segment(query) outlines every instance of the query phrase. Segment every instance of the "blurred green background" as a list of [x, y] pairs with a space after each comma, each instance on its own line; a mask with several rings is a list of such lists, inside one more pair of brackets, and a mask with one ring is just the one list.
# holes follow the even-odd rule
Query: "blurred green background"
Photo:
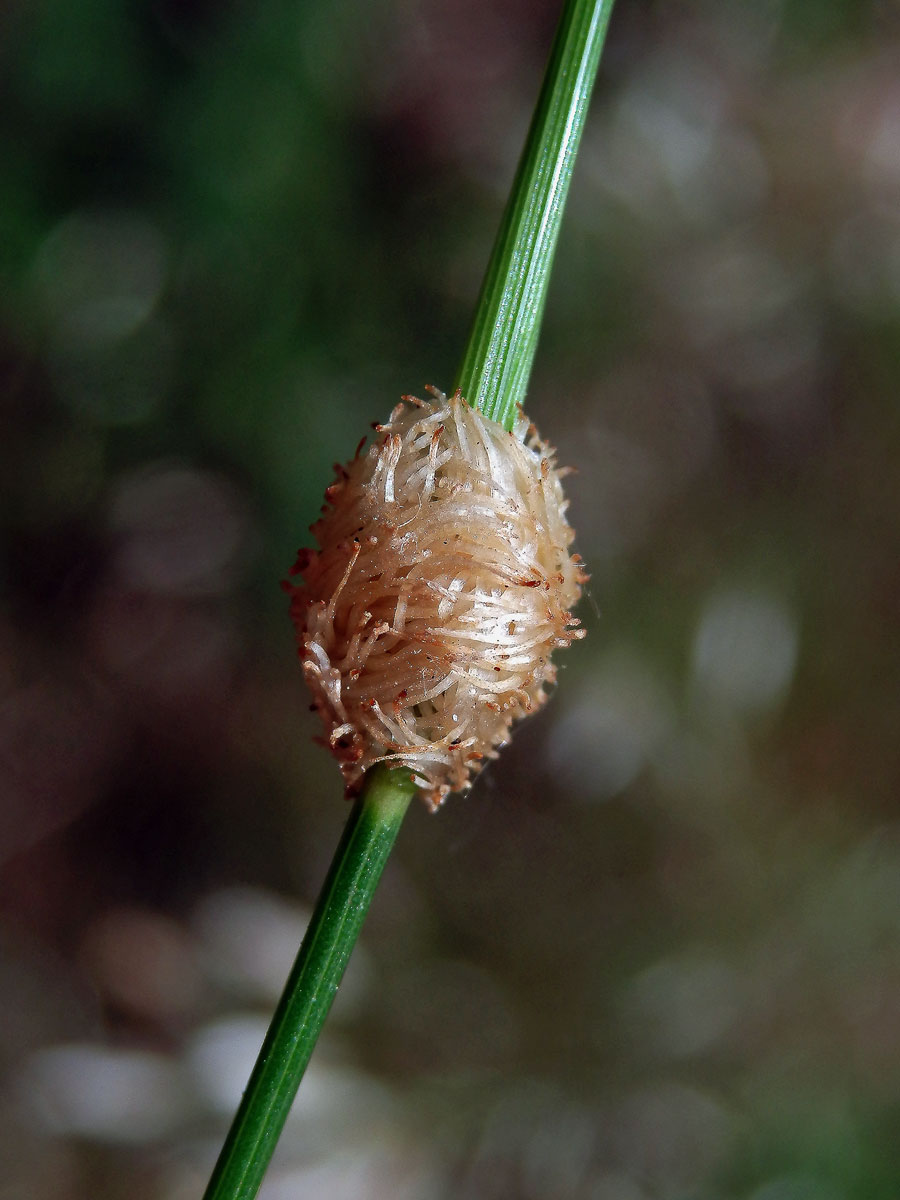
[[[900, 1193], [900, 470], [900, 7], [892, 0], [619, 0], [561, 241], [528, 411], [573, 467], [571, 516], [593, 579], [581, 612], [590, 636], [566, 656], [557, 696], [467, 794], [434, 816], [411, 810], [263, 1195], [278, 1200], [895, 1200]], [[314, 736], [279, 581], [304, 542], [332, 468], [404, 392], [451, 383], [559, 10], [551, 0], [266, 0], [12, 1], [0, 11], [0, 863], [0, 1199], [183, 1200], [199, 1196], [346, 816], [338, 775]]]

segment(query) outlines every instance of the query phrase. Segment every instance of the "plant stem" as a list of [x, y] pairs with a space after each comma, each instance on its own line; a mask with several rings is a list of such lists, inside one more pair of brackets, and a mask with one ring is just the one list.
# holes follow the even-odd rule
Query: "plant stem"
[[613, 0], [568, 0], [559, 23], [544, 81], [512, 188], [491, 255], [461, 367], [455, 385], [474, 407], [511, 430], [518, 405], [523, 405], [537, 343], [561, 219], [609, 19]]
[[[471, 404], [510, 429], [527, 387], [564, 203], [613, 0], [567, 0], [555, 39], [545, 80], [480, 296], [470, 337], [456, 385]], [[368, 773], [362, 793], [353, 808], [295, 964], [203, 1200], [252, 1200], [257, 1192], [331, 1004], [415, 787], [408, 771], [378, 768]]]
[[383, 869], [415, 789], [408, 772], [375, 768], [367, 778], [365, 791], [353, 807], [301, 947], [242, 1100], [205, 1193], [205, 1200], [252, 1200], [258, 1190], [322, 1026], [330, 1008]]

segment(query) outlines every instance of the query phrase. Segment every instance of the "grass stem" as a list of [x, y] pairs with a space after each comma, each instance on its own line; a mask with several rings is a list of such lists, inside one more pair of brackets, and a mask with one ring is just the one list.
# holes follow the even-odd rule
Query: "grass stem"
[[[547, 72], [511, 193], [491, 257], [456, 385], [469, 402], [509, 429], [527, 390], [562, 213], [613, 0], [567, 0], [553, 45]], [[252, 1200], [256, 1195], [363, 922], [372, 897], [414, 791], [409, 772], [378, 767], [368, 774], [362, 794], [354, 805], [295, 964], [203, 1200]]]
[[518, 405], [524, 405], [564, 207], [614, 0], [568, 0], [558, 26], [545, 77], [512, 188], [491, 255], [455, 387], [486, 416], [511, 429]]
[[205, 1200], [251, 1200], [257, 1193], [322, 1026], [333, 1001], [383, 869], [415, 789], [408, 772], [387, 770], [381, 767], [370, 772], [364, 794], [354, 804], [296, 960], [275, 1013], [255, 1067], [205, 1193]]

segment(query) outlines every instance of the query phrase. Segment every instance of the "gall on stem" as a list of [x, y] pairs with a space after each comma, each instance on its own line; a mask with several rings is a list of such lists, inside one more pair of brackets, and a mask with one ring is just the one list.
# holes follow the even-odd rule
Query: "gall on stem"
[[350, 795], [359, 789], [365, 771], [378, 762], [409, 768], [427, 804], [435, 810], [450, 792], [465, 789], [483, 765], [508, 739], [512, 723], [542, 705], [557, 674], [550, 654], [584, 635], [571, 611], [586, 579], [579, 556], [568, 553], [574, 536], [565, 519], [566, 503], [554, 452], [521, 413], [511, 433], [469, 406], [458, 393], [450, 397], [430, 387], [428, 400], [406, 396], [377, 430], [376, 444], [336, 470], [336, 479], [326, 491], [322, 517], [310, 528], [319, 548], [301, 550], [291, 573], [303, 583], [286, 583], [305, 677], [326, 730], [324, 743], [338, 761]]

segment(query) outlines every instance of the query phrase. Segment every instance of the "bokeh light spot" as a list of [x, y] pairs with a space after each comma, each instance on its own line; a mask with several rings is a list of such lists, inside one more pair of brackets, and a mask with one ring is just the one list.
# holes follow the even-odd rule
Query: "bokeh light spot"
[[35, 1054], [26, 1064], [20, 1081], [24, 1102], [39, 1124], [52, 1133], [91, 1138], [102, 1142], [142, 1144], [170, 1134], [179, 1129], [190, 1108], [178, 1065], [167, 1057], [149, 1052], [114, 1049], [88, 1043], [50, 1047]]
[[734, 589], [713, 595], [706, 601], [695, 636], [692, 653], [694, 680], [711, 700], [726, 702], [738, 710], [755, 711], [771, 708], [783, 695], [791, 683], [796, 663], [799, 636], [796, 619], [784, 601], [773, 594], [755, 590]]

